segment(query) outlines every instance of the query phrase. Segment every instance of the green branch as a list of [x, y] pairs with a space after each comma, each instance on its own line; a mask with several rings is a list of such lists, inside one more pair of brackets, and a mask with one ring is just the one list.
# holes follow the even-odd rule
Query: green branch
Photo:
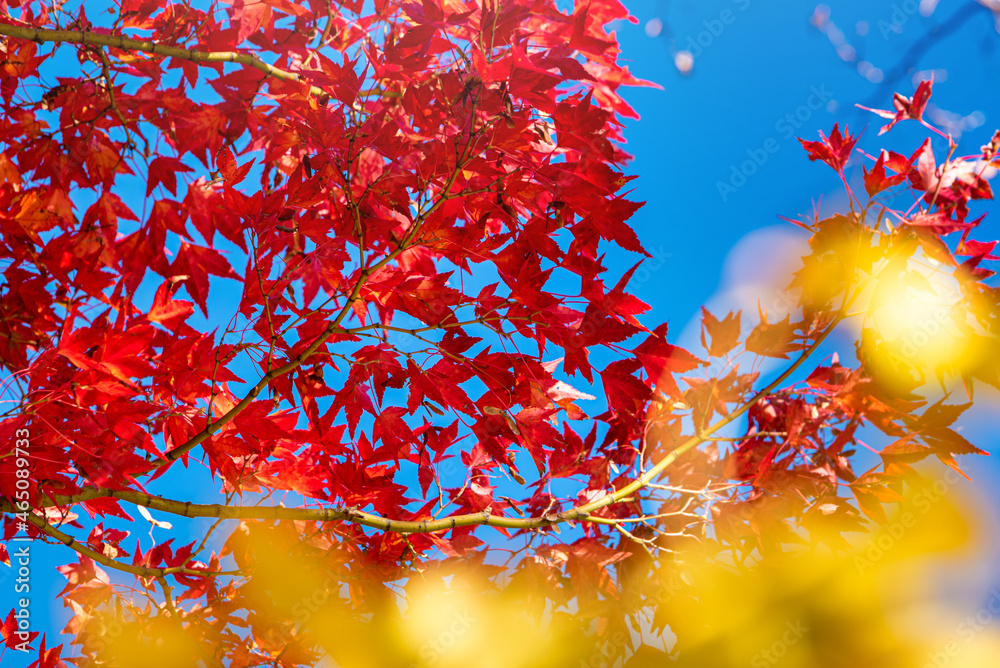
[[[514, 518], [495, 516], [488, 509], [481, 512], [422, 521], [394, 520], [353, 508], [289, 508], [278, 506], [235, 506], [220, 504], [197, 504], [169, 499], [136, 491], [91, 488], [78, 495], [46, 497], [56, 505], [70, 505], [101, 497], [110, 497], [159, 511], [189, 518], [207, 517], [222, 519], [291, 520], [326, 522], [348, 522], [384, 531], [404, 534], [446, 531], [460, 527], [481, 525], [522, 530], [532, 530], [570, 521], [586, 521], [608, 525], [608, 519], [590, 516], [595, 511], [626, 499], [651, 483], [681, 456], [710, 439], [712, 434], [733, 422], [786, 381], [818, 348], [844, 317], [842, 310], [833, 320], [786, 370], [742, 405], [670, 452], [643, 475], [627, 485], [596, 501], [561, 512], [538, 517]], [[0, 512], [15, 512], [9, 502], [0, 499]]]
[[230, 63], [239, 64], [259, 70], [267, 76], [281, 80], [303, 84], [311, 95], [323, 98], [330, 96], [323, 89], [305, 83], [301, 75], [272, 66], [253, 54], [245, 54], [229, 51], [201, 51], [182, 47], [165, 45], [152, 41], [78, 30], [60, 30], [37, 28], [0, 23], [0, 35], [29, 40], [39, 43], [67, 43], [116, 48], [125, 51], [136, 51], [161, 56], [183, 59], [198, 63]]
[[167, 575], [180, 574], [203, 577], [225, 575], [234, 575], [239, 573], [233, 572], [216, 572], [204, 571], [182, 567], [157, 568], [136, 566], [115, 560], [101, 553], [78, 541], [74, 538], [50, 525], [45, 519], [32, 513], [26, 513], [27, 520], [42, 532], [67, 546], [78, 553], [112, 569], [147, 578], [161, 578]]

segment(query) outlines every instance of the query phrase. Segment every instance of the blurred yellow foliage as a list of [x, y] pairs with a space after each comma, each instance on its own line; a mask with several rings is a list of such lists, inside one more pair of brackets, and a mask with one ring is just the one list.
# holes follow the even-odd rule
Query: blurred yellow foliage
[[[941, 481], [910, 493], [888, 524], [867, 534], [856, 534], [849, 553], [834, 553], [814, 537], [810, 547], [790, 546], [786, 552], [768, 555], [750, 566], [689, 551], [661, 572], [668, 594], [656, 609], [656, 626], [668, 627], [677, 637], [677, 666], [820, 668], [859, 666], [887, 666], [906, 668], [983, 667], [1000, 665], [996, 634], [986, 626], [1000, 610], [1000, 592], [976, 596], [984, 587], [970, 578], [962, 578], [961, 558], [970, 556], [974, 533], [965, 512], [950, 500], [950, 485]], [[952, 581], [963, 579], [969, 594], [962, 600], [938, 589], [944, 573]], [[961, 604], [982, 604], [976, 629], [970, 625]], [[630, 668], [659, 665], [651, 655], [624, 664]], [[686, 586], [677, 587], [677, 572]]]
[[[991, 623], [1000, 612], [1000, 590], [991, 591], [964, 568], [964, 559], [975, 560], [979, 545], [975, 517], [952, 497], [960, 478], [948, 469], [939, 480], [910, 488], [885, 524], [868, 533], [852, 533], [847, 551], [838, 537], [791, 531], [781, 550], [746, 557], [709, 538], [656, 564], [643, 600], [626, 621], [623, 599], [589, 597], [585, 608], [575, 596], [541, 610], [529, 604], [538, 593], [536, 580], [520, 577], [501, 587], [495, 581], [502, 567], [449, 561], [424, 571], [412, 571], [397, 590], [363, 591], [349, 588], [326, 567], [323, 551], [287, 557], [301, 547], [288, 542], [290, 533], [260, 525], [247, 530], [244, 558], [251, 564], [251, 583], [240, 591], [255, 614], [249, 619], [257, 647], [278, 658], [278, 665], [328, 665], [343, 668], [581, 668], [662, 666], [728, 668], [851, 668], [862, 666], [901, 668], [987, 668], [1000, 664], [1000, 638]], [[142, 626], [122, 621], [113, 633], [101, 632], [103, 666], [212, 666], [210, 637], [185, 627], [163, 612]]]

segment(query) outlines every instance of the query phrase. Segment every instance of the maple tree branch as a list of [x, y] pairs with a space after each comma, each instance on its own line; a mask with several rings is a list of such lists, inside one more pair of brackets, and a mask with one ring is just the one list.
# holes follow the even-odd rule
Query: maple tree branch
[[[991, 13], [991, 9], [976, 0], [971, 0], [942, 22], [932, 27], [922, 36], [910, 45], [890, 70], [886, 72], [879, 86], [865, 102], [864, 106], [873, 106], [893, 93], [893, 86], [914, 70], [922, 56], [946, 37], [962, 27], [966, 22], [982, 12]], [[861, 119], [862, 111], [858, 108], [855, 113]]]
[[254, 255], [254, 268], [258, 282], [258, 287], [260, 291], [263, 302], [263, 310], [267, 320], [269, 336], [266, 368], [268, 372], [272, 370], [275, 346], [275, 330], [272, 315], [272, 308], [270, 302], [270, 290], [265, 290], [264, 283], [264, 279], [261, 272], [259, 259], [257, 256], [259, 253], [259, 246], [256, 235], [252, 235]]
[[[94, 488], [82, 494], [52, 498], [61, 506], [101, 497], [114, 498], [162, 512], [190, 518], [246, 519], [267, 520], [299, 520], [323, 522], [345, 521], [391, 532], [404, 533], [423, 533], [447, 530], [458, 527], [484, 524], [498, 527], [524, 529], [551, 524], [553, 520], [545, 518], [532, 518], [516, 519], [493, 516], [487, 511], [465, 515], [425, 521], [393, 520], [352, 508], [337, 507], [313, 509], [277, 506], [237, 506], [221, 504], [198, 504], [173, 500], [137, 491]], [[538, 521], [537, 525], [531, 525], [531, 521]]]
[[182, 47], [165, 45], [152, 41], [78, 30], [62, 30], [39, 28], [0, 23], [0, 35], [29, 40], [36, 42], [68, 43], [116, 48], [125, 51], [137, 51], [155, 55], [183, 59], [198, 63], [228, 63], [239, 64], [259, 70], [267, 76], [281, 80], [304, 84], [309, 94], [324, 98], [329, 96], [322, 88], [305, 83], [299, 74], [272, 66], [253, 54], [246, 54], [230, 51], [202, 51]]
[[674, 449], [641, 476], [627, 485], [600, 499], [560, 514], [569, 519], [579, 519], [579, 514], [588, 514], [599, 509], [618, 502], [650, 484], [662, 472], [684, 454], [706, 441], [707, 437], [734, 421], [767, 396], [788, 379], [815, 351], [843, 319], [844, 307], [831, 322], [787, 369], [775, 379], [736, 409]]
[[327, 22], [316, 46], [310, 50], [309, 55], [303, 63], [303, 67], [308, 66], [313, 58], [314, 58], [321, 48], [327, 45], [332, 27], [334, 22], [333, 9], [333, 3], [328, 1], [327, 4]]
[[[651, 484], [657, 476], [684, 454], [709, 439], [711, 435], [737, 419], [787, 380], [815, 351], [844, 318], [846, 303], [829, 324], [785, 371], [736, 409], [674, 449], [636, 480], [598, 500], [560, 512], [535, 517], [513, 518], [492, 515], [489, 509], [481, 512], [429, 520], [394, 520], [353, 508], [334, 507], [314, 509], [258, 506], [251, 507], [183, 502], [131, 490], [92, 488], [78, 495], [48, 497], [56, 505], [72, 504], [100, 497], [111, 497], [160, 511], [189, 518], [208, 517], [221, 519], [298, 520], [325, 522], [349, 522], [388, 532], [403, 533], [428, 533], [478, 525], [525, 530], [536, 529], [574, 520], [619, 525], [604, 518], [591, 517], [592, 512], [626, 499], [636, 492]], [[59, 532], [61, 537], [50, 534], [74, 549], [75, 540]], [[7, 502], [0, 500], [0, 511], [13, 512]], [[231, 420], [232, 410], [218, 422]], [[248, 405], [256, 395], [252, 393], [244, 401]], [[322, 345], [319, 339], [314, 345]]]
[[405, 248], [401, 246], [370, 268], [362, 269], [353, 289], [346, 302], [338, 314], [312, 343], [297, 356], [282, 366], [270, 369], [246, 395], [226, 413], [208, 424], [201, 431], [186, 442], [167, 453], [162, 461], [151, 463], [148, 472], [169, 464], [175, 461], [208, 438], [243, 412], [270, 383], [274, 379], [292, 371], [300, 366], [336, 332], [340, 329], [340, 324], [346, 317], [360, 294], [361, 289], [372, 274], [400, 254]]
[[270, 383], [274, 379], [298, 368], [336, 332], [360, 294], [361, 289], [371, 275], [401, 253], [405, 247], [401, 246], [369, 269], [362, 269], [353, 289], [341, 311], [328, 325], [326, 329], [305, 349], [297, 356], [282, 366], [270, 369], [251, 389], [244, 398], [223, 415], [208, 424], [197, 434], [184, 443], [166, 454], [163, 461], [151, 463], [149, 470], [154, 470], [175, 461], [208, 438], [243, 412]]
[[728, 437], [705, 437], [704, 441], [716, 441], [723, 442], [740, 441], [750, 437], [759, 437], [763, 436], [768, 437], [788, 436], [788, 432], [780, 431], [765, 431], [763, 432], [759, 432], [748, 435]]
[[[102, 65], [102, 73], [105, 81], [109, 102], [109, 107], [121, 124], [128, 141], [127, 145], [133, 148], [136, 148], [131, 131], [117, 104], [113, 81], [111, 75], [111, 64], [108, 56], [102, 47], [97, 49]], [[149, 142], [141, 132], [138, 133], [144, 144], [144, 156], [150, 156]]]
[[[458, 527], [480, 525], [519, 529], [530, 529], [553, 524], [562, 521], [554, 516], [531, 518], [509, 518], [494, 516], [488, 511], [425, 521], [394, 520], [353, 508], [334, 507], [313, 509], [276, 506], [236, 506], [221, 504], [198, 504], [170, 499], [132, 490], [116, 490], [101, 488], [91, 488], [81, 494], [49, 497], [45, 500], [55, 505], [64, 506], [99, 498], [114, 498], [162, 512], [189, 518], [245, 519], [268, 520], [298, 520], [324, 522], [349, 522], [389, 532], [404, 533], [425, 533], [448, 530]], [[70, 542], [80, 545], [76, 540], [58, 531], [62, 536], [51, 535], [76, 550]], [[4, 500], [0, 500], [0, 512], [14, 512], [13, 507]], [[81, 545], [88, 556], [94, 551]], [[160, 569], [166, 573], [187, 571]], [[192, 571], [191, 574], [204, 575], [202, 571]], [[150, 573], [147, 577], [154, 577], [157, 573]]]
[[164, 594], [166, 606], [172, 616], [176, 616], [177, 612], [172, 595], [172, 590], [165, 577], [161, 576], [155, 577], [162, 589]]
[[642, 547], [650, 558], [655, 560], [655, 556], [649, 546], [655, 540], [640, 538], [619, 525], [615, 524], [614, 528], [629, 540], [638, 544]]
[[96, 562], [113, 569], [147, 578], [161, 578], [165, 576], [178, 573], [193, 576], [199, 576], [203, 577], [225, 575], [233, 575], [238, 573], [211, 572], [179, 567], [157, 568], [136, 566], [115, 560], [91, 548], [49, 524], [46, 520], [32, 513], [26, 513], [27, 520], [42, 532], [69, 547], [78, 553], [91, 559]]
[[[506, 321], [519, 321], [532, 322], [532, 316], [517, 316], [507, 315], [502, 318], [498, 315], [494, 318], [490, 319], [483, 316], [469, 321], [445, 323], [417, 328], [404, 328], [378, 323], [374, 323], [344, 331], [355, 334], [377, 329], [415, 335], [423, 332], [477, 325], [484, 325], [489, 327], [490, 320], [494, 320], [501, 324]], [[491, 310], [495, 311], [502, 306], [511, 306], [511, 304], [501, 304]]]

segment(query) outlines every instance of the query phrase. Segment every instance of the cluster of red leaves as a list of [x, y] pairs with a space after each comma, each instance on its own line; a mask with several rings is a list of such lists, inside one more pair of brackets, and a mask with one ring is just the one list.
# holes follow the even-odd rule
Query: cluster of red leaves
[[[635, 116], [617, 89], [640, 84], [620, 63], [610, 22], [630, 18], [617, 0], [598, 0], [564, 11], [550, 0], [463, 1], [241, 2], [208, 10], [150, 0], [128, 0], [104, 23], [92, 23], [81, 5], [69, 26], [44, 3], [0, 1], [2, 119], [0, 123], [0, 262], [0, 359], [15, 406], [0, 418], [0, 496], [8, 513], [17, 497], [13, 433], [31, 431], [31, 506], [41, 510], [31, 535], [56, 539], [87, 527], [68, 510], [73, 505], [130, 531], [92, 523], [77, 563], [63, 568], [78, 666], [108, 659], [103, 617], [120, 619], [142, 639], [166, 622], [203, 652], [234, 666], [311, 664], [321, 643], [292, 624], [293, 611], [265, 584], [271, 563], [252, 547], [280, 532], [290, 560], [315, 562], [326, 598], [360, 621], [385, 612], [392, 584], [462, 559], [493, 575], [489, 531], [539, 539], [529, 557], [510, 563], [534, 610], [575, 600], [600, 619], [600, 637], [626, 629], [625, 620], [649, 603], [642, 585], [654, 572], [652, 554], [693, 538], [745, 553], [785, 542], [793, 526], [858, 527], [862, 518], [841, 491], [846, 483], [861, 510], [876, 521], [917, 458], [975, 452], [950, 426], [962, 407], [930, 406], [875, 383], [868, 368], [820, 367], [802, 385], [758, 390], [757, 376], [727, 362], [725, 374], [680, 378], [710, 363], [666, 342], [666, 325], [649, 330], [636, 317], [649, 308], [626, 290], [635, 268], [607, 287], [602, 263], [609, 248], [646, 254], [627, 221], [640, 205], [626, 199], [621, 118]], [[810, 353], [840, 320], [836, 297], [850, 293], [856, 273], [896, 246], [915, 245], [954, 270], [991, 334], [998, 300], [980, 264], [994, 246], [969, 240], [968, 200], [991, 196], [986, 180], [954, 160], [937, 167], [927, 144], [909, 160], [888, 152], [865, 176], [870, 195], [907, 181], [928, 206], [889, 234], [875, 235], [862, 212], [818, 222], [803, 273], [829, 272], [821, 289], [803, 279], [800, 320], [762, 321], [744, 335], [739, 314], [704, 317], [706, 355], [729, 362], [735, 350], [783, 359]], [[126, 552], [126, 536], [145, 534], [122, 501], [184, 516], [245, 518], [217, 555], [201, 542]], [[883, 470], [855, 476], [849, 464], [859, 425], [872, 423], [899, 440], [883, 452]], [[806, 149], [842, 173], [857, 140], [835, 130]], [[181, 488], [181, 495], [219, 478], [226, 508], [146, 497], [147, 491]], [[698, 446], [715, 416], [729, 422], [746, 411], [749, 432], [732, 447]], [[66, 72], [50, 44], [56, 21], [77, 33], [78, 72]], [[601, 384], [608, 410], [591, 418], [578, 403], [593, 398], [557, 378], [561, 373]], [[303, 512], [256, 514], [243, 493], [282, 496]], [[140, 607], [95, 563], [128, 574], [154, 601]], [[666, 456], [671, 464], [654, 486], [612, 497]], [[457, 517], [445, 531], [396, 530], [397, 525]], [[960, 229], [967, 261], [959, 265], [941, 237]], [[573, 527], [559, 513], [606, 501]], [[37, 666], [61, 666], [58, 652], [43, 647]], [[575, 499], [553, 491], [558, 478], [573, 479]], [[542, 518], [528, 529], [517, 529], [518, 517]], [[336, 508], [334, 522], [307, 513]], [[9, 513], [3, 539], [19, 531]]]

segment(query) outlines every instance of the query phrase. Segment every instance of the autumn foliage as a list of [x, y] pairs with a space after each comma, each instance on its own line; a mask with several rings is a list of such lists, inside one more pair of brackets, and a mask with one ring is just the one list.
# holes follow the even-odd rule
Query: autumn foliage
[[[851, 206], [836, 217], [796, 221], [811, 232], [810, 252], [789, 287], [797, 305], [792, 313], [703, 313], [703, 350], [687, 351], [668, 342], [668, 326], [639, 320], [650, 308], [628, 290], [646, 252], [627, 220], [642, 204], [629, 199], [622, 121], [635, 116], [620, 88], [642, 84], [621, 63], [611, 22], [630, 19], [619, 1], [471, 0], [175, 3], [129, 0], [107, 7], [0, 0], [0, 263], [0, 363], [4, 368], [0, 447], [0, 502], [5, 512], [2, 559], [21, 535], [66, 545], [64, 603], [74, 614], [62, 637], [35, 638], [39, 666], [314, 665], [325, 652], [342, 665], [575, 666], [600, 652], [654, 663], [662, 649], [639, 648], [628, 622], [653, 611], [647, 625], [676, 632], [678, 657], [692, 665], [726, 665], [704, 653], [712, 598], [685, 564], [698, 560], [748, 567], [810, 542], [849, 551], [848, 533], [889, 521], [886, 509], [920, 484], [916, 463], [930, 456], [959, 471], [956, 456], [982, 452], [951, 427], [970, 403], [928, 400], [937, 384], [1000, 385], [996, 289], [986, 284], [996, 242], [976, 241], [975, 201], [993, 197], [984, 174], [1000, 148], [1000, 134], [976, 156], [935, 156], [929, 140], [911, 154], [860, 155], [847, 128], [802, 145], [842, 177]], [[907, 300], [933, 304], [942, 339], [918, 346], [905, 315], [879, 315]], [[814, 354], [836, 329], [857, 337], [857, 363]], [[921, 117], [932, 87], [928, 81], [910, 99], [897, 94], [889, 125]], [[436, 647], [435, 614], [448, 629], [476, 627], [448, 653]], [[885, 441], [859, 466], [861, 429], [880, 429]], [[632, 269], [610, 277], [604, 265], [608, 253], [633, 254]], [[853, 191], [847, 162], [864, 160], [864, 193]], [[781, 371], [762, 377], [756, 363], [764, 357], [786, 360]], [[9, 652], [20, 643], [12, 611], [3, 630]], [[444, 589], [452, 596], [456, 613], [440, 612]]]

